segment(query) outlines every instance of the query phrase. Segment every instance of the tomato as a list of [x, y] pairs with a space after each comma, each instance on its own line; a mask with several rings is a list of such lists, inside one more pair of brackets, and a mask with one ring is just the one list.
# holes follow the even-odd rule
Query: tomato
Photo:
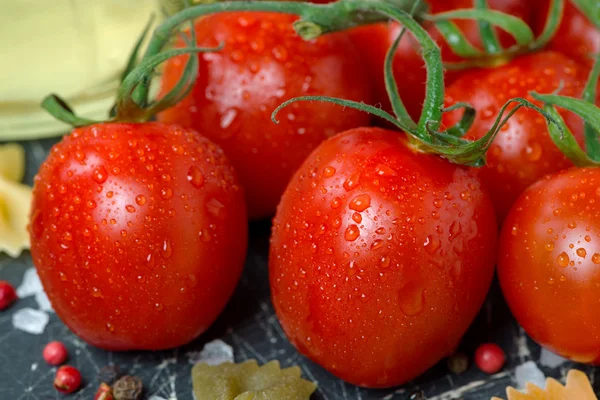
[[[419, 51], [420, 45], [408, 31], [401, 41], [394, 58], [393, 69], [400, 95], [413, 119], [418, 120], [425, 96], [426, 71], [424, 62]], [[383, 77], [384, 61], [387, 51], [399, 34], [401, 27], [397, 22], [375, 24], [357, 28], [351, 31], [352, 38], [360, 50], [364, 54], [363, 58], [369, 67], [376, 93], [376, 100], [382, 104], [386, 110], [391, 109]], [[519, 0], [488, 0], [490, 8], [517, 16], [529, 22], [533, 19], [533, 7], [531, 3]], [[428, 2], [432, 13], [438, 13], [463, 8], [473, 8], [473, 0], [437, 0]], [[448, 62], [461, 61], [460, 57], [454, 54], [437, 29], [430, 24], [426, 24], [427, 31], [441, 47], [443, 61]], [[458, 20], [455, 21], [468, 40], [477, 47], [481, 48], [481, 41], [478, 24], [473, 20]], [[514, 44], [514, 40], [506, 32], [499, 31], [501, 43], [506, 46]], [[446, 84], [450, 83], [460, 75], [456, 72], [446, 71]]]
[[[200, 56], [199, 77], [190, 94], [178, 105], [159, 115], [159, 119], [166, 122], [174, 122], [196, 129], [221, 146], [238, 172], [246, 193], [250, 218], [259, 218], [273, 214], [288, 181], [304, 159], [322, 140], [344, 130], [369, 124], [368, 114], [326, 103], [316, 102], [294, 104], [279, 115], [280, 125], [275, 125], [271, 120], [271, 112], [284, 101], [294, 97], [306, 95], [325, 95], [372, 103], [370, 83], [361, 59], [346, 34], [332, 34], [307, 42], [296, 35], [292, 25], [297, 17], [276, 13], [231, 12], [212, 15], [202, 19], [196, 25], [199, 46], [216, 46], [222, 41], [226, 47], [218, 53], [205, 53]], [[166, 63], [163, 78], [163, 90], [171, 88], [180, 76], [184, 58], [175, 58]]]
[[[576, 60], [591, 67], [593, 63], [593, 55], [600, 52], [600, 30], [570, 1], [566, 1], [562, 21], [556, 34], [546, 48], [563, 53]], [[540, 32], [543, 27], [547, 13], [540, 11], [538, 25]], [[548, 4], [544, 5], [547, 9]]]
[[453, 352], [462, 336], [482, 305], [493, 275], [495, 258], [496, 226], [493, 205], [473, 170], [452, 164], [436, 156], [417, 153], [409, 147], [403, 135], [397, 132], [375, 128], [357, 128], [338, 135], [322, 143], [307, 159], [294, 176], [283, 196], [274, 221], [270, 251], [269, 270], [273, 304], [283, 330], [299, 351], [345, 381], [365, 387], [389, 387], [407, 382]]
[[110, 350], [155, 349], [171, 348], [189, 342], [209, 327], [227, 302], [241, 274], [247, 242], [247, 226], [243, 192], [233, 169], [218, 146], [190, 130], [158, 123], [131, 124], [111, 123], [76, 129], [53, 148], [47, 160], [43, 163], [35, 180], [30, 228], [32, 256], [43, 286], [58, 316], [78, 335], [90, 344]]
[[498, 274], [503, 293], [516, 319], [534, 340], [556, 353], [575, 361], [596, 364], [600, 363], [600, 271], [600, 169], [593, 168], [567, 170], [544, 178], [525, 191], [515, 204], [508, 216], [502, 230], [499, 249]]
[[[510, 99], [516, 97], [523, 97], [533, 100], [528, 92], [551, 93], [564, 84], [560, 94], [579, 98], [587, 78], [587, 70], [561, 53], [549, 52], [540, 52], [533, 54], [519, 57], [500, 67], [470, 71], [446, 88], [446, 104], [450, 105], [459, 102], [467, 102], [474, 106], [477, 112], [475, 121], [465, 137], [469, 139], [476, 139], [485, 135], [492, 126], [502, 105]], [[487, 165], [480, 169], [481, 177], [487, 183], [496, 207], [498, 219], [501, 222], [518, 196], [530, 185], [543, 176], [571, 166], [571, 162], [557, 149], [549, 136], [544, 118], [536, 111], [528, 109], [520, 109], [502, 129], [496, 138], [487, 154]], [[560, 111], [574, 135], [581, 141], [583, 137], [583, 125], [579, 118], [572, 114]], [[457, 123], [463, 111], [445, 113], [441, 123], [446, 127]]]

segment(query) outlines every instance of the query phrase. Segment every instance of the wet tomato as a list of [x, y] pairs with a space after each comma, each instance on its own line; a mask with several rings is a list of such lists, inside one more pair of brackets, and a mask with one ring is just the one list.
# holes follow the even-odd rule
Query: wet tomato
[[157, 123], [131, 124], [113, 123], [76, 129], [53, 148], [35, 180], [30, 228], [32, 256], [45, 290], [58, 316], [78, 335], [91, 344], [111, 350], [152, 349], [171, 348], [188, 342], [207, 329], [225, 305], [241, 274], [247, 242], [247, 227], [243, 193], [233, 170], [219, 147], [191, 130]]
[[578, 362], [599, 364], [600, 360], [600, 316], [597, 311], [600, 303], [600, 169], [593, 168], [567, 170], [539, 181], [522, 194], [507, 217], [501, 235], [498, 264], [498, 275], [505, 298], [517, 320], [534, 340], [558, 354]]
[[483, 303], [493, 275], [496, 226], [492, 203], [474, 171], [450, 163], [438, 157], [414, 152], [400, 133], [376, 128], [360, 128], [348, 131], [325, 141], [307, 158], [286, 189], [274, 220], [269, 263], [273, 305], [285, 333], [298, 350], [337, 376], [351, 383], [368, 387], [388, 387], [403, 383], [419, 375], [442, 358], [451, 354]]
[[[245, 188], [250, 218], [260, 218], [273, 214], [283, 192], [292, 175], [309, 153], [324, 139], [344, 130], [369, 124], [369, 116], [358, 111], [320, 102], [294, 104], [279, 115], [280, 123], [276, 126], [271, 120], [271, 112], [285, 100], [302, 95], [324, 95], [372, 103], [371, 86], [361, 58], [346, 35], [342, 33], [329, 35], [307, 42], [297, 36], [292, 26], [297, 17], [275, 13], [234, 12], [217, 14], [201, 19], [196, 25], [199, 46], [215, 46], [222, 42], [226, 45], [221, 52], [200, 54], [199, 76], [191, 92], [182, 102], [159, 115], [159, 119], [166, 122], [174, 122], [194, 128], [221, 146], [236, 169]], [[171, 88], [180, 76], [185, 58], [175, 58], [166, 63], [163, 78], [163, 90]]]
[[[585, 68], [560, 53], [552, 52], [541, 52], [517, 58], [502, 66], [491, 69], [481, 69], [468, 72], [446, 88], [446, 104], [450, 105], [460, 101], [472, 104], [477, 111], [475, 122], [467, 133], [466, 138], [477, 139], [485, 135], [494, 123], [500, 109], [505, 102], [514, 97], [523, 97], [532, 100], [528, 92], [550, 93], [562, 86], [561, 95], [579, 97], [587, 79], [587, 72]], [[571, 162], [558, 150], [549, 136], [544, 118], [536, 111], [528, 109], [520, 109], [500, 131], [487, 154], [487, 165], [479, 170], [491, 193], [497, 210], [498, 222], [502, 221], [516, 199], [527, 187], [545, 175], [572, 166]], [[580, 119], [571, 113], [561, 112], [576, 138], [583, 140], [583, 125]], [[444, 114], [442, 122], [447, 128], [460, 120], [462, 111]]]
[[[581, 63], [591, 66], [593, 62], [592, 56], [600, 52], [600, 30], [570, 1], [566, 1], [562, 21], [556, 34], [547, 47], [547, 49], [558, 51], [565, 54]], [[547, 14], [540, 11], [538, 25], [540, 32], [543, 27]]]
[[[420, 115], [425, 93], [426, 72], [424, 62], [420, 53], [420, 46], [408, 31], [403, 38], [395, 55], [393, 69], [400, 95], [413, 119], [417, 120]], [[381, 23], [357, 28], [351, 31], [351, 36], [361, 52], [373, 78], [372, 82], [376, 91], [376, 100], [389, 110], [391, 108], [385, 87], [383, 75], [384, 61], [387, 51], [399, 34], [401, 27], [397, 22], [388, 23]], [[514, 15], [528, 22], [532, 21], [533, 15], [533, 4], [519, 0], [488, 0], [490, 8]], [[436, 0], [428, 2], [432, 14], [464, 8], [473, 8], [473, 0]], [[425, 26], [428, 32], [441, 47], [443, 61], [448, 62], [461, 61], [460, 57], [454, 54], [437, 29], [426, 22]], [[478, 48], [482, 48], [478, 24], [473, 20], [459, 20], [455, 21], [468, 40]], [[505, 46], [514, 44], [514, 40], [506, 32], [498, 31], [501, 42]], [[459, 76], [458, 72], [446, 71], [446, 83], [449, 84]]]

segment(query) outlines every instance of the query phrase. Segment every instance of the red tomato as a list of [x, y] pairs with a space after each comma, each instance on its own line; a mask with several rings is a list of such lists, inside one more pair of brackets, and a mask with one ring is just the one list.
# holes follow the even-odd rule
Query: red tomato
[[[419, 51], [421, 46], [408, 32], [403, 38], [395, 55], [393, 68], [399, 91], [406, 107], [413, 119], [418, 120], [425, 96], [426, 71], [424, 62]], [[358, 28], [351, 31], [352, 38], [360, 50], [373, 78], [373, 82], [376, 92], [376, 100], [382, 104], [387, 111], [391, 109], [383, 77], [384, 61], [387, 51], [399, 34], [401, 27], [398, 23], [381, 23]], [[533, 8], [531, 3], [520, 0], [488, 0], [490, 8], [517, 16], [529, 22], [533, 19]], [[473, 0], [437, 0], [429, 2], [432, 14], [464, 8], [473, 8]], [[478, 24], [473, 20], [458, 20], [455, 21], [468, 40], [477, 47], [482, 48]], [[437, 29], [433, 26], [426, 24], [427, 31], [441, 47], [443, 60], [447, 62], [454, 62], [462, 60], [453, 53]], [[504, 32], [499, 31], [502, 45], [506, 46], [514, 44], [514, 39]], [[458, 77], [460, 73], [449, 71], [446, 75], [446, 84], [450, 83]]]
[[376, 128], [358, 128], [338, 135], [322, 143], [298, 170], [283, 196], [274, 221], [270, 252], [270, 281], [274, 307], [285, 333], [298, 350], [340, 378], [357, 385], [369, 387], [388, 387], [401, 384], [417, 376], [453, 351], [483, 303], [493, 275], [496, 226], [492, 204], [474, 171], [450, 163], [436, 156], [417, 153], [410, 148], [401, 133]]
[[541, 180], [529, 188], [518, 200], [509, 214], [502, 230], [498, 263], [498, 275], [505, 298], [517, 320], [534, 340], [556, 353], [575, 361], [596, 364], [600, 363], [600, 265], [600, 169], [594, 168], [568, 170]]
[[232, 168], [219, 147], [192, 131], [159, 123], [131, 124], [112, 123], [76, 129], [53, 148], [35, 180], [30, 231], [32, 256], [45, 290], [58, 316], [78, 335], [91, 344], [110, 350], [161, 349], [179, 346], [193, 339], [209, 327], [227, 302], [241, 274], [247, 242], [247, 227], [243, 193]]
[[[561, 52], [582, 63], [591, 67], [593, 63], [593, 59], [591, 56], [600, 52], [600, 32], [584, 14], [570, 1], [566, 1], [562, 22], [556, 34], [547, 47], [549, 49]], [[542, 11], [538, 15], [538, 30], [542, 30], [548, 13]]]
[[[276, 125], [270, 120], [271, 112], [284, 101], [294, 97], [306, 95], [325, 95], [372, 103], [370, 83], [361, 58], [345, 34], [331, 34], [307, 43], [296, 35], [292, 25], [297, 17], [275, 13], [234, 12], [212, 15], [202, 19], [197, 24], [198, 46], [215, 46], [222, 42], [226, 45], [221, 52], [200, 54], [199, 77], [191, 93], [178, 105], [159, 115], [159, 120], [177, 123], [197, 129], [222, 147], [236, 169], [245, 188], [250, 218], [265, 217], [273, 213], [290, 178], [308, 154], [324, 139], [346, 129], [369, 124], [369, 116], [358, 111], [320, 102], [294, 104], [279, 115], [280, 124]], [[163, 78], [163, 91], [173, 86], [180, 75], [184, 64], [184, 58], [175, 58], [166, 63]]]
[[[516, 97], [524, 97], [532, 100], [528, 92], [535, 90], [540, 93], [550, 93], [555, 91], [561, 84], [565, 86], [560, 93], [566, 96], [579, 97], [587, 79], [587, 73], [583, 67], [561, 54], [553, 52], [542, 52], [514, 59], [506, 65], [491, 69], [481, 69], [468, 72], [446, 88], [446, 104], [450, 105], [459, 102], [467, 102], [473, 105], [477, 111], [475, 122], [465, 137], [469, 139], [477, 139], [486, 134], [492, 126], [502, 105], [510, 99]], [[503, 128], [494, 141], [487, 155], [487, 165], [479, 170], [483, 179], [487, 183], [495, 204], [499, 223], [502, 221], [516, 199], [527, 187], [543, 176], [571, 166], [571, 162], [556, 148], [548, 133], [545, 120], [537, 111], [521, 108]], [[580, 119], [573, 114], [560, 111], [573, 133], [580, 141], [583, 137], [583, 125]], [[460, 119], [462, 111], [444, 114], [442, 122], [446, 128], [454, 124]]]

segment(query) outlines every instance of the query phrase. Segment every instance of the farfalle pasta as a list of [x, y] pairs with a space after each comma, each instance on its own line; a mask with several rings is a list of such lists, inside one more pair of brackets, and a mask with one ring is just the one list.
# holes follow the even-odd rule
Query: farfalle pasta
[[32, 192], [30, 187], [20, 183], [23, 177], [25, 164], [25, 155], [22, 147], [14, 144], [0, 146], [0, 253], [4, 252], [10, 256], [15, 257], [19, 256], [23, 249], [29, 248], [29, 236], [27, 232], [27, 227], [30, 210]]
[[301, 378], [301, 371], [299, 367], [293, 367], [281, 369], [278, 361], [271, 361], [260, 367], [254, 359], [239, 364], [227, 363], [213, 366], [203, 363], [196, 364], [192, 370], [192, 376], [193, 390], [196, 400], [308, 400], [316, 388], [315, 384]]
[[[598, 400], [586, 374], [577, 370], [570, 370], [567, 376], [565, 387], [557, 381], [551, 378], [546, 379], [546, 388], [542, 389], [529, 382], [525, 392], [521, 392], [509, 386], [506, 391], [508, 400]], [[495, 397], [491, 400], [502, 400]]]

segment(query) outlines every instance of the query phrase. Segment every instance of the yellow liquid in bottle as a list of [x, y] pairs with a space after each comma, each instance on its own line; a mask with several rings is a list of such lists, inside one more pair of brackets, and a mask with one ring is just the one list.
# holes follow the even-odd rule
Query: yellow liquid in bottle
[[49, 136], [70, 131], [68, 125], [56, 121], [38, 105], [47, 94], [56, 93], [68, 101], [80, 116], [95, 119], [105, 119], [114, 100], [116, 88], [131, 51], [152, 14], [161, 16], [158, 0], [0, 0], [0, 140], [19, 140]]

